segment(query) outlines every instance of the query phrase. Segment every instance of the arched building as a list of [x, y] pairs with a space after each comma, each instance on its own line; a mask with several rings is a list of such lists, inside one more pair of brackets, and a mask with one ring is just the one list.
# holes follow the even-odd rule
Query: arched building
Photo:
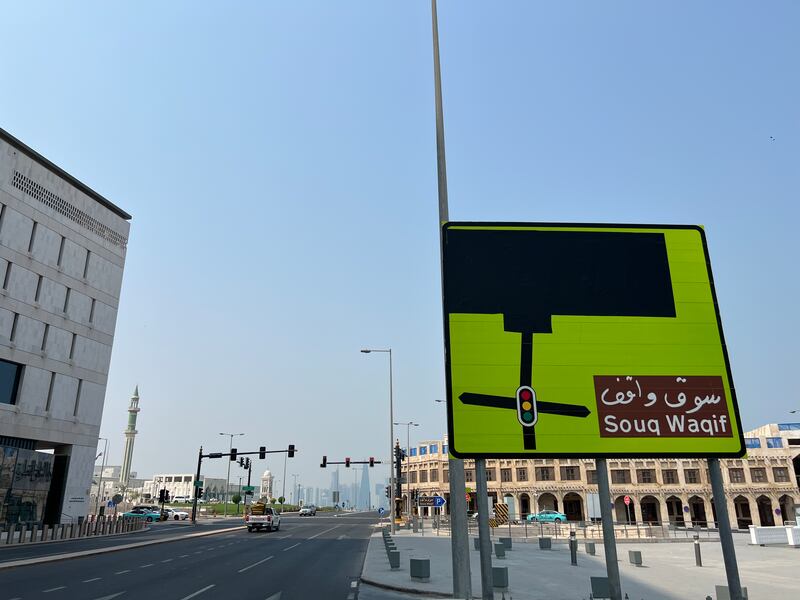
[[[770, 525], [800, 520], [800, 489], [797, 482], [800, 469], [800, 422], [767, 425], [744, 434], [748, 453], [745, 458], [721, 460], [730, 524], [742, 530], [749, 525]], [[716, 521], [707, 462], [700, 459], [608, 458], [615, 521], [626, 523], [670, 523], [705, 526]], [[505, 502], [513, 518], [523, 518], [530, 513], [548, 509], [562, 511], [570, 521], [587, 521], [600, 510], [590, 510], [590, 504], [597, 505], [597, 477], [594, 460], [590, 459], [486, 459], [488, 493], [492, 503]], [[409, 458], [402, 464], [409, 486], [427, 496], [438, 494], [449, 500], [447, 439], [422, 441], [407, 451]], [[467, 491], [476, 490], [474, 461], [464, 460]], [[474, 492], [468, 505], [471, 512], [477, 509]]]
[[261, 478], [260, 491], [260, 497], [269, 499], [274, 497], [273, 492], [273, 487], [274, 477], [271, 473], [270, 470], [266, 470], [263, 474]]

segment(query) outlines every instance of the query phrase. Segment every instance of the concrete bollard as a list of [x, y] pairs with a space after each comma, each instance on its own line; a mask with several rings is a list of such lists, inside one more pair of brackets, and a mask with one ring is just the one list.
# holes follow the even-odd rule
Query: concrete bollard
[[512, 549], [512, 538], [510, 537], [501, 537], [499, 538], [498, 538], [500, 543], [502, 543], [506, 551], [511, 551]]
[[[715, 585], [715, 595], [717, 600], [731, 600], [730, 592], [728, 586], [722, 585]], [[747, 600], [749, 599], [748, 592], [746, 587], [742, 587], [742, 599]]]
[[398, 550], [393, 550], [388, 552], [388, 557], [391, 570], [398, 570], [400, 567], [400, 554]]
[[25, 543], [25, 540], [27, 532], [27, 526], [26, 524], [22, 524], [19, 537], [18, 543]]
[[629, 560], [631, 564], [633, 564], [638, 567], [642, 567], [642, 555], [641, 551], [633, 550], [628, 551], [629, 556]]
[[473, 542], [474, 550], [480, 550], [480, 541], [478, 537], [474, 537], [476, 538], [473, 538]]
[[506, 591], [509, 586], [508, 571], [508, 567], [498, 567], [492, 566], [492, 573], [493, 587], [502, 591]]
[[430, 559], [424, 558], [412, 558], [410, 560], [410, 572], [411, 578], [424, 582], [428, 582], [430, 579]]
[[12, 544], [15, 537], [15, 535], [17, 524], [13, 524], [8, 527], [8, 528], [6, 536], [6, 544]]
[[593, 542], [586, 542], [585, 545], [585, 549], [586, 553], [590, 555], [594, 555], [596, 554], [596, 550], [595, 543]]
[[505, 557], [505, 546], [501, 543], [495, 543], [494, 546], [495, 554], [496, 558], [500, 559], [504, 559]]
[[548, 550], [552, 548], [552, 538], [546, 537], [540, 537], [539, 540], [539, 548], [542, 549], [546, 549]]

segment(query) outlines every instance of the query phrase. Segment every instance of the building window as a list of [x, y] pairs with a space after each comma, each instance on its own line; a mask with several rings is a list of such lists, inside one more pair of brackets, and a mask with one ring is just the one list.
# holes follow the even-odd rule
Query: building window
[[678, 473], [676, 469], [663, 469], [662, 472], [663, 479], [665, 484], [678, 484]]
[[576, 466], [561, 466], [560, 469], [560, 476], [562, 481], [575, 481], [580, 479], [580, 468]]
[[618, 484], [622, 484], [631, 483], [631, 475], [629, 469], [611, 469], [611, 477], [612, 483]]
[[783, 448], [783, 438], [779, 437], [769, 437], [765, 439], [767, 443], [767, 448]]
[[511, 482], [512, 480], [512, 469], [510, 468], [501, 468], [501, 482]]
[[754, 483], [763, 483], [767, 482], [766, 469], [764, 468], [751, 468], [750, 471], [751, 481]]
[[417, 483], [417, 472], [415, 471], [411, 471], [410, 474], [410, 483]]
[[193, 478], [192, 476], [184, 476], [183, 479], [184, 482], [192, 482]]
[[12, 405], [16, 404], [18, 388], [22, 369], [22, 365], [4, 360], [0, 360], [0, 404], [8, 404]]
[[696, 484], [700, 483], [700, 476], [699, 469], [684, 469], [684, 474], [685, 482], [689, 484]]
[[745, 438], [745, 444], [746, 448], [761, 448], [761, 443], [760, 438]]
[[728, 468], [729, 475], [729, 479], [731, 483], [745, 483], [745, 479], [744, 472], [742, 468]]
[[592, 484], [597, 484], [597, 471], [595, 470], [587, 470], [586, 473], [587, 479], [587, 483]]
[[527, 481], [528, 479], [528, 472], [526, 467], [518, 467], [517, 470], [517, 480], [520, 481]]
[[442, 447], [442, 452], [443, 454], [447, 454], [448, 452], [448, 445], [444, 444]]
[[438, 445], [436, 444], [431, 444], [429, 447], [429, 453], [432, 454], [437, 454], [438, 452]]
[[410, 456], [412, 456], [412, 457], [417, 455], [417, 449], [418, 448], [414, 447], [410, 449]]
[[779, 431], [800, 431], [800, 423], [782, 423], [778, 425]]
[[487, 482], [496, 480], [496, 472], [495, 468], [486, 468], [485, 470], [486, 474], [486, 478]]
[[474, 482], [475, 473], [474, 470], [468, 470], [466, 468], [464, 472], [465, 476], [465, 481], [468, 482]]
[[775, 482], [782, 483], [786, 482], [790, 482], [789, 472], [787, 467], [773, 467], [773, 475]]
[[637, 479], [638, 483], [643, 484], [651, 484], [656, 482], [655, 470], [651, 469], [637, 469]]
[[444, 483], [449, 483], [449, 469], [444, 469], [443, 472], [443, 479], [442, 479]]
[[423, 469], [419, 471], [419, 483], [427, 483], [428, 479], [428, 471]]
[[554, 471], [554, 467], [535, 467], [535, 476], [537, 481], [555, 481]]
[[171, 483], [173, 480], [172, 476], [165, 476], [164, 478], [164, 482], [167, 483]]
[[419, 454], [420, 456], [428, 454], [427, 453], [427, 448], [426, 446], [423, 446], [419, 447]]
[[433, 482], [438, 482], [439, 479], [438, 474], [438, 470], [436, 469], [430, 469], [430, 481]]

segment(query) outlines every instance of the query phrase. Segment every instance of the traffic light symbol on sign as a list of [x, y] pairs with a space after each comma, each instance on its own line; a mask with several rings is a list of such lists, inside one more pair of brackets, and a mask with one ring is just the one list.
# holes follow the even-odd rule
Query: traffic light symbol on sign
[[519, 422], [525, 427], [533, 427], [536, 423], [538, 419], [538, 414], [536, 402], [536, 396], [534, 390], [529, 386], [520, 386], [517, 390], [516, 394], [517, 406], [517, 414]]

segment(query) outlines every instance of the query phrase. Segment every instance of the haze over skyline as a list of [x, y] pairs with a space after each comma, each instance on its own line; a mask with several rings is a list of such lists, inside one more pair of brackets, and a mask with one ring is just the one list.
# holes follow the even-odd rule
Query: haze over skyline
[[[410, 436], [415, 440], [438, 439], [445, 433], [444, 390], [430, 15], [430, 3], [320, 2], [241, 2], [235, 9], [210, 3], [5, 3], [0, 68], [9, 87], [0, 97], [0, 126], [133, 215], [124, 281], [101, 434], [109, 439], [110, 464], [121, 463], [128, 401], [137, 383], [141, 398], [133, 470], [143, 477], [159, 472], [194, 472], [198, 447], [227, 452], [228, 442], [218, 432], [245, 432], [234, 445], [243, 451], [297, 445], [299, 452], [286, 469], [307, 486], [329, 487], [331, 471], [319, 469], [319, 458], [388, 459], [388, 360], [384, 354], [361, 355], [360, 348], [393, 348], [396, 421], [418, 421]], [[704, 224], [744, 429], [795, 419], [800, 403], [793, 380], [798, 322], [797, 238], [800, 129], [795, 30], [800, 6], [790, 1], [770, 3], [770, 10], [744, 2], [648, 4], [620, 1], [612, 12], [600, 4], [510, 2], [502, 4], [442, 0], [439, 9], [451, 219], [457, 220]], [[268, 468], [283, 480], [283, 456], [254, 464], [254, 476]], [[204, 462], [205, 475], [225, 477], [225, 460]], [[373, 483], [384, 480], [385, 466], [370, 474]], [[405, 426], [394, 432], [405, 446]]]

